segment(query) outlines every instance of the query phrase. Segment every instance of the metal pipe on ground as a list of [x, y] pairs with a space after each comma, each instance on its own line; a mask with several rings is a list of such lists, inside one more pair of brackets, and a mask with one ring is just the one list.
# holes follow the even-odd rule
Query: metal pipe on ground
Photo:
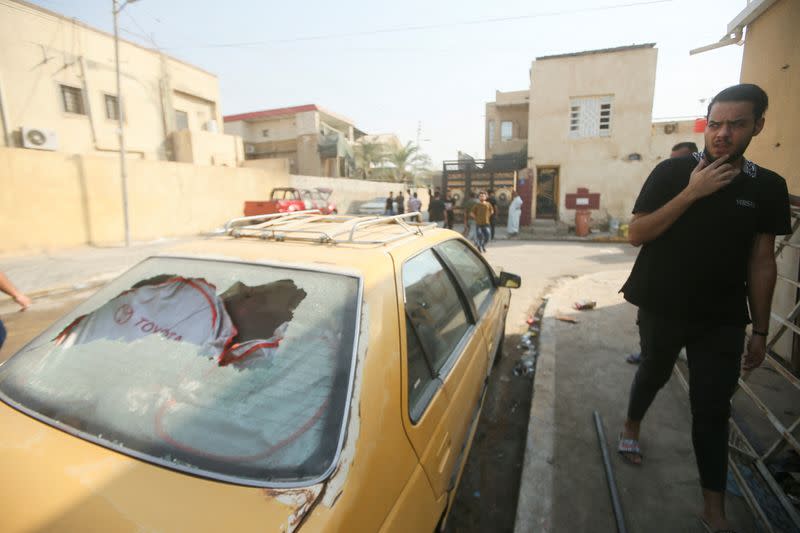
[[593, 415], [603, 461], [614, 513], [617, 526], [618, 533], [626, 533], [627, 531], [625, 524], [623, 512], [610, 459], [601, 417], [597, 411], [593, 411]]

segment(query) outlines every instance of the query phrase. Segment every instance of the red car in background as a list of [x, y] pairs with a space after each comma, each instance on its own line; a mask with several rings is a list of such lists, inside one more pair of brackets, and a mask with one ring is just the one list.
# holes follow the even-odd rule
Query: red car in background
[[307, 206], [302, 197], [302, 193], [299, 189], [293, 188], [276, 188], [272, 190], [270, 200], [266, 201], [245, 201], [244, 206], [244, 216], [249, 216], [300, 211], [312, 208]]
[[336, 205], [330, 198], [333, 190], [329, 188], [300, 189], [288, 187], [272, 189], [270, 201], [246, 201], [244, 205], [244, 216], [250, 216], [300, 211], [313, 209], [317, 209], [323, 214], [334, 214], [338, 213]]

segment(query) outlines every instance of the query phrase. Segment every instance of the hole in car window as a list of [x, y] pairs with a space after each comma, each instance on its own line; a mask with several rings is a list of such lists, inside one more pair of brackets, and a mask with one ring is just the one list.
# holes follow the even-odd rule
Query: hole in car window
[[469, 295], [473, 300], [476, 310], [481, 313], [484, 306], [490, 299], [495, 290], [492, 273], [481, 259], [461, 241], [451, 240], [441, 244], [438, 249], [452, 264], [457, 275], [465, 285]]
[[357, 278], [338, 274], [222, 261], [156, 258], [145, 261], [108, 285], [0, 367], [0, 397], [48, 421], [58, 421], [84, 438], [180, 470], [255, 485], [316, 480], [331, 470], [343, 430], [354, 349], [359, 285]]
[[467, 331], [468, 325], [465, 311], [454, 284], [444, 267], [430, 249], [405, 262], [403, 266], [403, 279], [407, 314], [428, 357], [433, 372], [438, 374]]

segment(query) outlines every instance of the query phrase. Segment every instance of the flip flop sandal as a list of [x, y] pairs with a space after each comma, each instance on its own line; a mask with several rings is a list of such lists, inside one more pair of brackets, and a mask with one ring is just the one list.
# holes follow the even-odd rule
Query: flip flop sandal
[[716, 530], [712, 529], [710, 525], [706, 522], [704, 518], [700, 517], [699, 519], [702, 524], [708, 533], [737, 533], [735, 530], [731, 529], [720, 529]]
[[[621, 458], [628, 463], [635, 466], [641, 466], [643, 457], [638, 440], [634, 439], [624, 438], [620, 432], [619, 438], [619, 442], [617, 450]], [[639, 462], [634, 462], [630, 456], [635, 456], [639, 458]]]
[[626, 362], [632, 364], [639, 364], [641, 361], [641, 353], [635, 353], [628, 355], [626, 359]]

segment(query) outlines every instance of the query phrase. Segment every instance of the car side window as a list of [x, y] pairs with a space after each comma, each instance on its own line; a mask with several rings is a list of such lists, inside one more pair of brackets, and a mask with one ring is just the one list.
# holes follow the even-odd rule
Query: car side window
[[481, 315], [483, 306], [489, 302], [495, 290], [494, 275], [483, 261], [462, 241], [453, 239], [442, 243], [437, 249], [452, 265], [457, 275], [463, 283], [469, 295], [473, 300], [475, 308]]
[[406, 321], [408, 381], [408, 397], [410, 418], [413, 422], [417, 421], [436, 391], [436, 378], [426, 358], [418, 337], [408, 317]]
[[469, 326], [464, 306], [460, 298], [453, 279], [432, 250], [427, 250], [404, 263], [402, 272], [404, 286], [406, 314], [417, 337], [432, 372], [437, 375], [466, 333]]

